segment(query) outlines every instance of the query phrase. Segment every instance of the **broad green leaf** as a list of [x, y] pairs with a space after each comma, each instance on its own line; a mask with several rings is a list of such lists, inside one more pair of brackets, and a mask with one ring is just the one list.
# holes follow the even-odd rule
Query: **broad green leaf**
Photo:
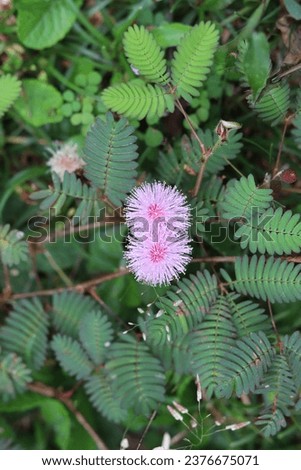
[[70, 416], [67, 410], [64, 405], [57, 400], [50, 398], [42, 402], [40, 407], [42, 416], [45, 422], [53, 429], [56, 443], [59, 448], [63, 450], [67, 448], [69, 441], [71, 429], [71, 421]]
[[292, 17], [296, 20], [301, 20], [301, 7], [300, 2], [298, 2], [295, 0], [284, 0], [284, 4], [287, 10], [291, 17]]
[[269, 45], [265, 34], [260, 32], [261, 33], [253, 33], [253, 34], [249, 41], [247, 49], [244, 54], [242, 60], [242, 67], [247, 81], [252, 91], [253, 97], [253, 101], [255, 101], [265, 86], [269, 75], [271, 66]]
[[153, 35], [160, 46], [164, 48], [178, 46], [180, 42], [183, 37], [191, 28], [191, 26], [180, 23], [164, 23], [159, 26], [152, 31]]
[[21, 96], [17, 100], [14, 105], [15, 108], [23, 120], [35, 127], [38, 127], [50, 123], [60, 122], [62, 118], [58, 111], [62, 104], [62, 99], [61, 95], [57, 89], [51, 85], [35, 79], [27, 79], [23, 81], [23, 84]]
[[16, 5], [18, 12], [18, 22], [17, 27], [18, 35], [22, 43], [26, 46], [33, 49], [44, 49], [52, 46], [62, 39], [69, 31], [76, 18], [76, 8], [81, 6], [83, 0], [17, 0]]

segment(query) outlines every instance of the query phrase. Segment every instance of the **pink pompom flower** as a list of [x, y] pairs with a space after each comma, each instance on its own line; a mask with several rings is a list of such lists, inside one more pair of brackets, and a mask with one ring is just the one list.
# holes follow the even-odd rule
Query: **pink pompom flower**
[[84, 160], [79, 156], [78, 152], [78, 148], [76, 144], [64, 144], [54, 150], [49, 148], [49, 150], [52, 155], [50, 159], [48, 160], [47, 165], [50, 166], [51, 170], [55, 172], [63, 182], [65, 172], [72, 173], [78, 170], [83, 168], [85, 164]]
[[189, 244], [188, 230], [190, 222], [190, 211], [185, 198], [177, 189], [158, 182], [144, 184], [132, 192], [127, 201], [125, 212], [126, 221], [130, 231], [128, 247], [125, 256], [129, 269], [134, 273], [137, 280], [152, 285], [168, 284], [182, 273], [190, 259], [191, 248]]

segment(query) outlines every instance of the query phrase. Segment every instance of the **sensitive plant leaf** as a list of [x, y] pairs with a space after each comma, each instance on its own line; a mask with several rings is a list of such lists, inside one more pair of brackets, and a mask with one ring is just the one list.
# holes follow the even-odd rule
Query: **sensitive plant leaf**
[[130, 27], [124, 35], [123, 42], [126, 56], [130, 65], [137, 69], [137, 74], [141, 75], [153, 83], [166, 84], [169, 78], [167, 73], [166, 62], [163, 51], [162, 51], [151, 33], [143, 26], [134, 25]]
[[19, 95], [21, 90], [21, 82], [16, 77], [9, 75], [2, 75], [0, 78], [0, 119], [15, 101]]
[[16, 353], [22, 357], [27, 365], [33, 369], [39, 370], [45, 361], [48, 344], [47, 345], [48, 327], [49, 321], [43, 306], [37, 297], [32, 299], [23, 299], [13, 304], [13, 308], [0, 330], [0, 334], [1, 346], [4, 351]]
[[26, 389], [27, 384], [32, 381], [31, 375], [31, 371], [27, 368], [20, 357], [13, 353], [9, 353], [0, 357], [0, 395], [5, 402], [14, 398], [18, 394], [23, 393]]
[[193, 96], [199, 96], [199, 89], [209, 73], [211, 65], [213, 61], [213, 56], [218, 43], [218, 31], [212, 23], [208, 22], [201, 22], [200, 24], [192, 28], [183, 38], [175, 53], [172, 63], [172, 81], [178, 96], [181, 96], [190, 102]]
[[17, 265], [21, 262], [27, 260], [28, 256], [28, 247], [27, 242], [23, 241], [24, 233], [20, 231], [14, 229], [10, 231], [10, 226], [11, 225], [7, 224], [3, 226], [0, 225], [0, 254], [2, 262], [6, 265], [10, 267], [14, 265]]
[[291, 17], [298, 21], [301, 20], [301, 7], [300, 3], [295, 0], [284, 0], [284, 4], [288, 12]]
[[101, 189], [106, 197], [114, 204], [119, 207], [125, 199], [127, 194], [134, 186], [137, 173], [136, 169], [138, 165], [136, 161], [138, 155], [136, 151], [137, 147], [136, 143], [136, 138], [133, 134], [134, 128], [128, 124], [127, 119], [123, 119], [116, 121], [111, 113], [107, 113], [105, 122], [98, 118], [95, 124], [88, 133], [84, 150], [84, 158], [86, 162], [85, 171], [86, 175], [95, 187]]

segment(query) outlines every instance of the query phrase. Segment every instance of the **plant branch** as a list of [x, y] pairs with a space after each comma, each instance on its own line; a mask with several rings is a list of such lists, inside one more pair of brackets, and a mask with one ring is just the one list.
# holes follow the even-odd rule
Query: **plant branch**
[[35, 382], [37, 383], [31, 383], [26, 387], [31, 391], [40, 394], [44, 396], [57, 399], [64, 404], [75, 417], [76, 419], [87, 432], [95, 443], [98, 449], [103, 450], [109, 450], [105, 444], [85, 418], [79, 411], [75, 406], [70, 398], [63, 393], [54, 388], [45, 385], [41, 383]]
[[284, 140], [289, 122], [290, 122], [290, 118], [289, 117], [285, 119], [285, 120], [280, 143], [277, 156], [275, 165], [273, 171], [273, 178], [277, 174], [279, 170], [281, 157], [283, 149], [284, 141]]
[[[61, 287], [50, 289], [40, 290], [31, 292], [17, 293], [10, 296], [9, 300], [15, 300], [33, 297], [38, 296], [47, 296], [66, 291], [73, 291], [84, 292], [95, 286], [99, 285], [103, 283], [111, 280], [125, 275], [129, 273], [129, 270], [125, 268], [121, 268], [121, 269], [115, 272], [106, 274], [72, 286]], [[0, 303], [6, 302], [8, 300], [4, 297], [0, 299]]]

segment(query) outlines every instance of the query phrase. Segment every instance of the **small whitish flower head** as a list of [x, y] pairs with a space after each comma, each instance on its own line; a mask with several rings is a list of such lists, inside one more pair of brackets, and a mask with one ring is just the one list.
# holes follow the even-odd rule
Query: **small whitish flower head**
[[130, 236], [125, 258], [129, 269], [134, 273], [137, 280], [144, 283], [155, 286], [165, 284], [169, 284], [173, 279], [178, 278], [181, 273], [185, 272], [186, 266], [190, 259], [191, 248], [189, 244], [189, 239], [187, 234], [176, 235], [168, 230], [164, 224], [159, 229], [156, 237], [146, 236], [144, 239], [138, 240], [134, 237]]
[[185, 231], [189, 227], [190, 215], [190, 209], [185, 196], [176, 188], [167, 185], [161, 182], [156, 182], [152, 183], [146, 183], [134, 189], [126, 201], [125, 214], [127, 224], [133, 233], [136, 229], [141, 232], [146, 226], [151, 230], [153, 226], [163, 222], [169, 227], [171, 231], [176, 230]]
[[65, 144], [55, 150], [49, 149], [52, 155], [47, 164], [51, 169], [51, 171], [55, 172], [63, 182], [64, 172], [73, 173], [77, 170], [82, 169], [85, 164], [84, 160], [78, 156], [78, 149], [76, 144]]

